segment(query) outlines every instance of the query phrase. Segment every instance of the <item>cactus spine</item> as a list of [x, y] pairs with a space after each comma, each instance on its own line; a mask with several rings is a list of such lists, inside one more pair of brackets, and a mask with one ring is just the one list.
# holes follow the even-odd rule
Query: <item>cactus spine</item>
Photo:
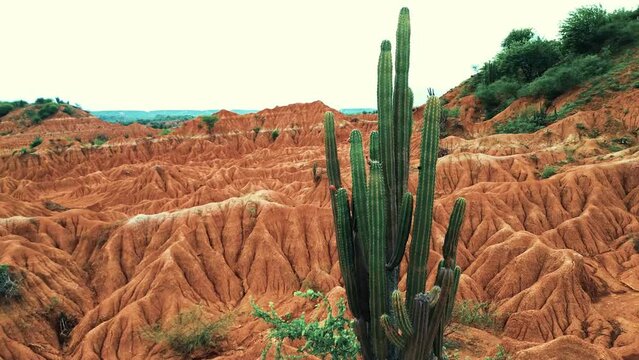
[[[436, 284], [429, 292], [425, 291], [432, 222], [441, 107], [439, 100], [431, 95], [426, 103], [422, 133], [419, 175], [413, 225], [413, 195], [408, 191], [413, 95], [408, 85], [410, 45], [410, 22], [408, 9], [404, 8], [400, 11], [398, 26], [394, 86], [392, 73], [393, 67], [390, 41], [382, 41], [378, 67], [377, 99], [378, 103], [378, 131], [371, 132], [369, 148], [369, 175], [367, 180], [362, 135], [357, 129], [350, 134], [350, 152], [352, 187], [352, 204], [341, 184], [333, 114], [329, 112], [325, 114], [324, 123], [327, 167], [340, 264], [350, 308], [356, 319], [356, 332], [360, 341], [364, 359], [441, 359], [444, 326], [450, 319], [461, 271], [454, 260], [465, 209], [465, 199], [457, 199], [453, 208], [443, 247], [443, 258], [438, 266]], [[407, 274], [407, 290], [405, 299], [398, 290], [399, 265], [404, 255], [412, 224], [412, 237]]]

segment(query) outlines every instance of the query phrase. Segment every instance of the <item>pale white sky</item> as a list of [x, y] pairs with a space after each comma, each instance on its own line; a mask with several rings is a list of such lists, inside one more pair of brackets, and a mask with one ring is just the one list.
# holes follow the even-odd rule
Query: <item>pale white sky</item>
[[[376, 67], [380, 41], [390, 38], [394, 47], [397, 16], [402, 5], [410, 7], [412, 28], [410, 84], [419, 103], [423, 102], [427, 87], [434, 87], [440, 94], [453, 87], [473, 73], [472, 64], [480, 65], [496, 53], [503, 38], [514, 28], [531, 27], [545, 38], [556, 38], [560, 21], [577, 7], [598, 2], [577, 0], [493, 0], [399, 1], [353, 0], [294, 1], [290, 0], [255, 1], [183, 0], [178, 1], [146, 0], [1, 0], [0, 100], [24, 99], [30, 101], [38, 97], [59, 97], [92, 110], [127, 109], [259, 109], [292, 103], [320, 100], [333, 107], [376, 107]], [[606, 0], [604, 6], [608, 10], [637, 7], [637, 0]]]

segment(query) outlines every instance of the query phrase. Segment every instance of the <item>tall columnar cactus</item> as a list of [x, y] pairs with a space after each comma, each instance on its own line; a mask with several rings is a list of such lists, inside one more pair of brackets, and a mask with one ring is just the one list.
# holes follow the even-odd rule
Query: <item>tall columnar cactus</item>
[[[350, 137], [350, 153], [352, 188], [352, 200], [341, 183], [333, 114], [329, 112], [324, 117], [326, 158], [340, 264], [350, 308], [356, 320], [356, 330], [365, 359], [442, 359], [443, 327], [450, 319], [461, 272], [455, 260], [458, 239], [465, 209], [465, 200], [461, 197], [455, 202], [443, 246], [443, 257], [438, 266], [435, 286], [429, 291], [425, 291], [432, 222], [441, 107], [439, 100], [432, 95], [428, 98], [424, 113], [418, 183], [413, 224], [413, 195], [408, 191], [413, 95], [408, 85], [410, 26], [408, 9], [404, 8], [400, 12], [398, 28], [394, 84], [390, 41], [382, 41], [378, 67], [378, 130], [371, 133], [369, 144], [368, 179], [362, 135], [358, 130], [353, 130]], [[398, 290], [399, 268], [412, 226], [412, 236], [407, 273], [407, 289], [405, 298]]]

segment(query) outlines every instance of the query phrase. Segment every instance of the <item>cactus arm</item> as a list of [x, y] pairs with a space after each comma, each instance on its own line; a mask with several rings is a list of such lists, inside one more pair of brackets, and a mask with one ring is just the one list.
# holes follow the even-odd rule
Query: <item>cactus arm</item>
[[341, 183], [339, 163], [337, 152], [334, 123], [334, 117], [332, 112], [326, 112], [324, 116], [325, 147], [327, 173], [330, 185], [332, 185], [337, 189], [341, 188]]
[[337, 218], [336, 220], [338, 253], [340, 261], [340, 268], [345, 286], [349, 305], [354, 316], [358, 319], [361, 315], [360, 300], [359, 292], [357, 290], [357, 286], [355, 266], [355, 254], [350, 222], [350, 214], [347, 197], [346, 190], [341, 187], [336, 193], [336, 198]]
[[369, 224], [367, 212], [367, 197], [365, 163], [362, 142], [362, 136], [359, 130], [352, 130], [350, 138], [350, 152], [352, 183], [352, 193], [355, 218], [357, 219], [356, 228], [358, 241], [362, 246], [365, 255], [368, 250], [368, 230]]
[[388, 215], [387, 244], [388, 250], [387, 255], [390, 256], [392, 249], [396, 247], [397, 229], [397, 194], [398, 180], [396, 177], [396, 154], [397, 150], [395, 138], [396, 128], [396, 124], [393, 120], [392, 59], [390, 41], [384, 40], [381, 45], [378, 67], [377, 102], [378, 104], [378, 123], [380, 142], [380, 154], [386, 189], [386, 210]]
[[420, 159], [420, 166], [415, 213], [415, 218], [413, 229], [412, 244], [410, 248], [409, 266], [407, 273], [407, 300], [409, 312], [411, 311], [413, 302], [417, 294], [424, 291], [427, 274], [427, 266], [430, 244], [435, 184], [435, 173], [437, 157], [439, 132], [439, 121], [441, 114], [441, 106], [439, 101], [436, 97], [432, 96], [428, 98], [424, 113], [424, 119]]
[[410, 18], [408, 8], [403, 7], [400, 12], [396, 34], [395, 73], [394, 94], [393, 98], [395, 129], [396, 158], [395, 162], [396, 170], [395, 172], [396, 180], [399, 186], [396, 186], [396, 198], [398, 202], [407, 190], [407, 184], [409, 165], [410, 138], [407, 137], [408, 129], [411, 125], [412, 109], [411, 96], [411, 92], [408, 86], [408, 80], [410, 52]]
[[388, 270], [392, 270], [399, 265], [403, 257], [410, 230], [413, 210], [413, 200], [411, 192], [405, 192], [402, 201], [400, 217], [400, 231], [397, 246], [393, 250], [393, 254], [386, 266]]
[[443, 255], [446, 262], [446, 266], [452, 268], [455, 266], [456, 252], [460, 232], [465, 212], [466, 204], [466, 200], [463, 198], [458, 198], [455, 203], [449, 220], [449, 225], [445, 237], [443, 249]]
[[370, 225], [369, 254], [368, 258], [369, 270], [369, 280], [370, 298], [369, 302], [371, 321], [371, 340], [374, 353], [378, 359], [385, 359], [387, 352], [387, 345], [386, 338], [380, 323], [380, 316], [387, 313], [387, 303], [389, 298], [387, 292], [385, 268], [386, 230], [386, 216], [385, 201], [386, 197], [382, 169], [382, 165], [378, 162], [372, 160], [371, 165], [368, 206], [369, 206]]
[[380, 156], [379, 139], [379, 135], [378, 131], [372, 131], [370, 134], [369, 150], [370, 156], [370, 160], [379, 161], [381, 161]]
[[383, 329], [388, 339], [396, 346], [400, 348], [400, 349], [404, 347], [406, 342], [406, 338], [402, 336], [396, 326], [392, 322], [390, 316], [384, 313], [380, 318], [380, 322]]
[[404, 300], [401, 295], [401, 291], [396, 290], [391, 294], [392, 300], [392, 304], [393, 308], [397, 321], [399, 327], [402, 332], [402, 335], [406, 337], [411, 337], [413, 334], [413, 327], [409, 316], [405, 306]]

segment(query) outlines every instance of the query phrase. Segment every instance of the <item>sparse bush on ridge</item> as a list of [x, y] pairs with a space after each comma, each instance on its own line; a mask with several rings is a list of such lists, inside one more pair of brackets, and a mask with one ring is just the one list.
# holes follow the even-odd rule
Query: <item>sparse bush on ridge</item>
[[207, 355], [218, 353], [220, 349], [221, 342], [225, 337], [231, 324], [232, 318], [229, 316], [224, 316], [214, 321], [206, 318], [200, 307], [195, 307], [188, 310], [180, 312], [165, 326], [157, 323], [147, 328], [142, 330], [142, 336], [147, 339], [154, 342], [168, 345], [175, 353], [183, 356], [187, 356], [197, 351], [204, 351]]
[[5, 301], [9, 301], [16, 298], [20, 296], [20, 281], [18, 277], [12, 274], [7, 264], [0, 264], [0, 294], [1, 300]]
[[452, 318], [454, 322], [464, 325], [482, 329], [494, 329], [497, 324], [497, 316], [489, 303], [485, 302], [476, 302], [468, 300], [464, 300], [456, 303], [453, 309]]
[[280, 134], [280, 130], [276, 128], [277, 129], [272, 130], [271, 133], [271, 140], [274, 141], [278, 138]]
[[29, 147], [32, 149], [33, 149], [40, 145], [43, 141], [42, 137], [38, 136], [31, 142], [31, 143]]
[[14, 109], [14, 106], [10, 103], [4, 102], [0, 102], [0, 117], [7, 115], [10, 112]]
[[39, 109], [37, 114], [40, 119], [44, 120], [53, 115], [58, 111], [58, 105], [55, 103], [49, 102], [51, 103], [47, 103], [44, 105]]
[[532, 133], [541, 129], [548, 125], [549, 120], [545, 113], [542, 109], [531, 109], [529, 108], [524, 111], [515, 118], [504, 123], [499, 124], [495, 124], [495, 133], [510, 133], [514, 134], [521, 133]]
[[540, 178], [542, 179], [546, 179], [554, 175], [558, 172], [558, 167], [553, 165], [546, 165], [542, 170], [540, 174]]
[[218, 121], [219, 120], [218, 116], [214, 115], [206, 115], [201, 117], [202, 122], [206, 124], [208, 133], [212, 134], [214, 126]]

